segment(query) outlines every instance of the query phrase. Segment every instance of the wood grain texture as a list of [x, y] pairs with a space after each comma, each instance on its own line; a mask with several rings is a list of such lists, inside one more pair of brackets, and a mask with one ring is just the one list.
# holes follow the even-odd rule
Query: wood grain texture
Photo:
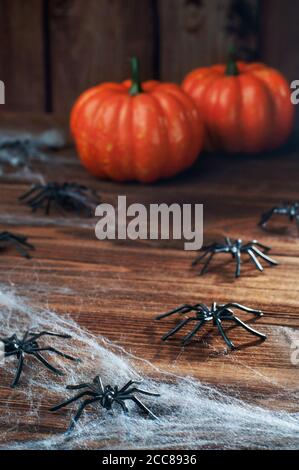
[[0, 79], [6, 84], [6, 106], [1, 105], [0, 111], [13, 110], [68, 112], [76, 97], [85, 89], [103, 81], [120, 81], [129, 75], [129, 57], [135, 53], [142, 61], [142, 79], [155, 78], [180, 82], [186, 73], [196, 67], [225, 61], [229, 48], [233, 43], [238, 57], [251, 60], [257, 57], [284, 72], [289, 80], [297, 79], [298, 59], [296, 48], [299, 41], [297, 23], [299, 3], [291, 0], [241, 0], [36, 0], [0, 0]]
[[[242, 2], [247, 6], [246, 13], [240, 12], [233, 0], [158, 0], [160, 24], [160, 67], [162, 79], [180, 82], [186, 73], [197, 67], [210, 65], [227, 60], [229, 48], [234, 45], [238, 54], [244, 58], [254, 57], [258, 46], [258, 31], [253, 28], [257, 12], [257, 1], [253, 0]], [[251, 21], [249, 26], [250, 17]]]
[[[249, 262], [242, 265], [243, 275], [240, 279], [233, 278], [234, 266], [224, 256], [214, 260], [208, 273], [202, 277], [198, 277], [198, 268], [190, 269], [194, 253], [184, 252], [181, 241], [97, 241], [94, 232], [95, 220], [80, 220], [55, 214], [47, 218], [41, 214], [33, 214], [16, 200], [27, 188], [29, 183], [0, 176], [0, 229], [8, 229], [27, 235], [37, 248], [31, 261], [18, 257], [12, 249], [0, 254], [0, 283], [12, 283], [18, 291], [32, 298], [35, 304], [46, 305], [63, 315], [68, 313], [85, 328], [110, 339], [134, 354], [148, 360], [163, 370], [198, 377], [202, 382], [238, 392], [247, 400], [280, 409], [298, 410], [298, 403], [289, 399], [289, 393], [298, 390], [299, 366], [291, 363], [291, 334], [298, 334], [299, 322], [299, 241], [295, 227], [287, 224], [283, 230], [264, 232], [256, 225], [261, 213], [283, 200], [298, 199], [299, 163], [297, 150], [285, 149], [272, 155], [243, 158], [203, 155], [190, 171], [170, 181], [151, 185], [129, 184], [125, 185], [99, 181], [88, 175], [78, 162], [74, 150], [62, 151], [65, 162], [63, 168], [59, 162], [62, 155], [54, 155], [50, 163], [39, 165], [37, 169], [49, 180], [80, 182], [100, 191], [103, 201], [116, 204], [118, 194], [127, 195], [128, 203], [204, 203], [204, 241], [207, 243], [227, 235], [247, 240], [256, 239], [272, 247], [271, 255], [280, 262], [278, 267], [268, 268], [261, 275]], [[185, 302], [204, 302], [208, 304], [215, 300], [221, 302], [235, 301], [264, 310], [265, 316], [253, 323], [257, 329], [269, 335], [267, 341], [260, 343], [240, 329], [234, 328], [229, 330], [230, 337], [240, 346], [237, 350], [227, 354], [222, 340], [213, 327], [206, 327], [193, 343], [182, 350], [178, 337], [165, 344], [159, 339], [175, 322], [175, 318], [159, 322], [154, 321], [156, 315]], [[38, 425], [34, 420], [21, 428], [17, 438], [36, 437], [51, 431], [58, 432], [66, 424], [49, 414], [46, 402], [41, 410], [41, 420]], [[10, 378], [1, 369], [0, 408], [8, 402], [19, 410], [26, 406], [24, 400], [9, 389]], [[9, 116], [6, 123], [19, 127], [24, 118]], [[36, 129], [36, 118], [28, 123], [27, 130]], [[50, 125], [48, 116], [43, 125]], [[62, 291], [61, 287], [69, 289], [69, 293]]]
[[140, 58], [142, 65], [142, 78], [148, 79], [153, 77], [154, 68], [155, 39], [154, 34], [154, 14], [151, 0], [113, 0], [107, 1], [83, 0], [54, 0], [49, 3], [50, 40], [51, 44], [53, 111], [58, 112], [69, 111], [70, 107], [81, 92], [89, 87], [105, 81], [121, 81], [129, 77], [129, 60], [132, 55], [136, 55]]
[[43, 2], [40, 0], [29, 0], [25, 1], [15, 0], [1, 0], [0, 5], [0, 78], [5, 84], [6, 104], [1, 106], [1, 112], [7, 110], [29, 111], [31, 110], [40, 111], [44, 110], [45, 102], [44, 75], [44, 59], [43, 14], [42, 10]]
[[298, 79], [299, 63], [299, 58], [295, 51], [297, 50], [299, 42], [298, 18], [299, 12], [299, 3], [291, 0], [286, 0], [282, 2], [278, 0], [264, 0], [261, 3], [261, 59], [271, 66], [278, 68], [290, 81]]

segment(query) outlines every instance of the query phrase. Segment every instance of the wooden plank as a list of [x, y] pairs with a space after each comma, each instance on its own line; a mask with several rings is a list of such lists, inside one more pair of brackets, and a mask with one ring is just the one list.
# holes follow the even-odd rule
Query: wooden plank
[[297, 51], [299, 40], [298, 18], [299, 16], [299, 3], [292, 0], [285, 0], [282, 2], [278, 0], [263, 0], [261, 14], [261, 59], [268, 64], [279, 69], [290, 81], [298, 79], [299, 75], [299, 58]]
[[42, 22], [43, 14], [42, 10], [43, 2], [39, 0], [27, 0], [26, 2], [17, 0], [2, 0], [0, 3], [0, 78], [5, 84], [6, 104], [0, 106], [0, 111], [11, 110], [26, 111], [39, 111], [44, 110], [45, 101], [44, 78], [43, 43], [43, 31]]
[[196, 67], [209, 65], [219, 62], [226, 61], [229, 48], [233, 45], [241, 58], [247, 59], [255, 56], [258, 46], [257, 11], [257, 0], [247, 0], [243, 2], [237, 2], [233, 0], [211, 0], [207, 1], [197, 0], [158, 0], [160, 23], [160, 59], [161, 75], [163, 79], [180, 82], [186, 73]]
[[152, 78], [154, 66], [154, 52], [155, 48], [154, 29], [154, 14], [151, 0], [132, 0], [128, 3], [124, 0], [112, 0], [108, 1], [86, 0], [60, 1], [54, 0], [49, 3], [49, 11], [53, 89], [53, 110], [57, 112], [68, 111], [76, 98], [85, 89], [104, 81], [120, 81], [128, 77], [129, 71], [129, 58], [133, 55], [139, 55], [142, 65], [142, 75], [144, 79]]

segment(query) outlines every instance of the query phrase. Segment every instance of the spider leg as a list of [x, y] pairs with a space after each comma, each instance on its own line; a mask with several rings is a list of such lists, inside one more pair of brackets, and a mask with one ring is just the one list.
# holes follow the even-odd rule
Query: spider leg
[[23, 237], [18, 237], [16, 238], [17, 242], [21, 244], [22, 246], [26, 246], [26, 247], [34, 250], [35, 249], [34, 245], [30, 244], [32, 243], [27, 242], [27, 237], [25, 236]]
[[[41, 207], [45, 209], [44, 212], [47, 215], [51, 214], [50, 213], [51, 208], [52, 204], [55, 200], [55, 198], [51, 195], [46, 195], [44, 199], [41, 201], [40, 202], [37, 206]], [[43, 203], [45, 200], [45, 205], [40, 203]]]
[[43, 188], [43, 186], [39, 184], [34, 184], [29, 190], [19, 197], [19, 200], [24, 200], [28, 198], [30, 196], [36, 191]]
[[81, 383], [83, 384], [73, 385], [67, 385], [66, 388], [68, 390], [77, 390], [89, 387], [90, 384], [86, 383]]
[[266, 252], [268, 252], [272, 249], [270, 247], [261, 243], [256, 240], [253, 240], [252, 242], [247, 245], [252, 245], [252, 244], [257, 246]]
[[[196, 257], [192, 262], [192, 266], [194, 266], [202, 260], [209, 254], [211, 253], [211, 248], [209, 248], [211, 247], [207, 248], [205, 252], [202, 254]], [[205, 250], [203, 249], [203, 247], [201, 251]]]
[[35, 186], [37, 187], [34, 190], [30, 191], [27, 193], [21, 198], [19, 199], [24, 200], [25, 200], [27, 204], [35, 204], [41, 197], [42, 199], [44, 195], [48, 194], [48, 189], [45, 187], [41, 185], [37, 185], [40, 187]]
[[161, 319], [169, 316], [176, 313], [186, 313], [192, 310], [193, 307], [191, 305], [185, 304], [184, 304], [172, 310], [162, 314], [157, 317], [156, 316], [156, 320], [160, 320]]
[[212, 252], [211, 252], [208, 258], [204, 264], [202, 270], [201, 269], [200, 275], [204, 275], [213, 257], [215, 253], [214, 251]]
[[25, 342], [29, 334], [29, 333], [28, 329], [27, 331], [24, 332], [26, 333], [24, 333], [22, 341]]
[[92, 396], [92, 392], [84, 391], [86, 392], [82, 392], [67, 400], [55, 406], [49, 409], [53, 412], [67, 406], [73, 402], [81, 398], [86, 395], [88, 395]]
[[62, 376], [65, 375], [63, 372], [53, 366], [42, 356], [37, 352], [32, 351], [34, 352], [30, 353], [39, 360], [46, 367], [50, 370], [58, 375]]
[[248, 254], [251, 258], [258, 270], [263, 271], [263, 268], [261, 264], [251, 249], [248, 249]]
[[47, 202], [45, 211], [46, 215], [49, 215], [51, 207], [52, 200], [50, 197]]
[[23, 368], [24, 358], [23, 353], [20, 353], [18, 356], [19, 361], [18, 364], [17, 369], [14, 380], [13, 381], [11, 384], [11, 388], [12, 388], [16, 387], [19, 381], [21, 373]]
[[5, 357], [9, 357], [13, 355], [17, 355], [19, 353], [16, 351], [10, 351], [12, 352], [8, 352], [6, 353], [5, 351]]
[[278, 265], [278, 262], [269, 257], [262, 252], [257, 248], [255, 247], [251, 247], [252, 252], [253, 251], [262, 258], [270, 264], [274, 265]]
[[0, 240], [3, 239], [7, 238], [8, 235], [9, 237], [9, 232], [5, 231], [4, 231], [0, 233]]
[[131, 380], [126, 384], [119, 390], [119, 394], [120, 394], [127, 390], [131, 385], [136, 384], [138, 385], [142, 383], [142, 381], [137, 381]]
[[91, 398], [93, 399], [88, 399], [82, 402], [77, 411], [75, 415], [71, 420], [71, 422], [67, 431], [67, 433], [73, 430], [83, 411], [86, 406], [95, 402], [99, 400], [98, 398]]
[[60, 356], [73, 361], [80, 362], [81, 362], [81, 359], [77, 358], [74, 357], [67, 354], [63, 353], [52, 347], [46, 347], [44, 348], [40, 348], [34, 349], [35, 352], [39, 352], [46, 351], [55, 353]]
[[217, 326], [219, 331], [225, 342], [228, 346], [229, 348], [234, 349], [235, 349], [235, 347], [231, 340], [228, 337], [223, 329], [221, 322], [219, 319], [216, 319], [215, 322]]
[[153, 414], [139, 399], [133, 395], [134, 396], [128, 396], [124, 399], [129, 399], [135, 402], [139, 408], [141, 408], [146, 414], [150, 416], [154, 419], [158, 419], [158, 417]]
[[252, 328], [235, 316], [232, 317], [227, 317], [226, 320], [233, 321], [237, 324], [242, 327], [246, 330], [254, 335], [266, 340], [267, 336], [263, 334]]
[[61, 199], [62, 198], [58, 195], [57, 195], [52, 198], [52, 199], [57, 209], [60, 213], [61, 215], [65, 215], [65, 205]]
[[231, 302], [222, 306], [221, 307], [225, 309], [233, 308], [237, 308], [240, 310], [242, 310], [248, 313], [252, 313], [256, 315], [261, 316], [263, 315], [262, 311], [250, 308], [242, 305], [238, 303]]
[[13, 245], [20, 255], [28, 259], [32, 258], [31, 257], [27, 250], [25, 249], [24, 245], [28, 247], [29, 249], [33, 249], [35, 248], [31, 245], [19, 242], [18, 240], [15, 240], [13, 244]]
[[71, 337], [71, 335], [65, 334], [58, 334], [46, 331], [42, 331], [38, 333], [31, 333], [35, 340], [36, 339], [37, 339], [41, 337], [42, 336], [46, 336], [44, 335], [50, 336], [62, 338], [66, 339], [70, 339]]
[[197, 318], [195, 317], [192, 317], [185, 319], [178, 323], [178, 325], [172, 329], [166, 334], [163, 337], [162, 335], [162, 340], [165, 341], [171, 336], [173, 335], [186, 325], [188, 323], [191, 321], [197, 320]]
[[241, 271], [241, 255], [239, 249], [236, 253], [236, 268], [235, 277], [240, 277]]
[[201, 320], [192, 330], [189, 334], [184, 337], [182, 342], [183, 344], [184, 345], [188, 343], [191, 339], [199, 330], [203, 325], [206, 322], [203, 320]]
[[128, 413], [129, 411], [129, 410], [123, 401], [120, 400], [122, 399], [116, 399], [115, 397], [115, 402], [119, 404], [122, 408], [125, 413]]
[[265, 227], [270, 218], [276, 213], [278, 208], [274, 207], [276, 208], [273, 208], [267, 212], [263, 214], [262, 214], [260, 222], [258, 224], [259, 226], [264, 227]]
[[26, 201], [27, 205], [29, 205], [32, 209], [35, 212], [38, 207], [43, 207], [44, 200], [45, 202], [49, 196], [46, 190], [44, 190], [42, 191], [34, 197]]
[[101, 392], [104, 393], [104, 388], [101, 377], [98, 374], [94, 379], [94, 383], [95, 383], [100, 386]]
[[159, 397], [160, 395], [159, 393], [155, 393], [146, 391], [147, 390], [139, 389], [138, 387], [134, 387], [126, 391], [125, 395], [132, 395], [130, 394], [137, 392], [146, 395], [150, 396], [154, 396]]
[[93, 216], [93, 209], [95, 209], [95, 205], [90, 201], [88, 199], [87, 195], [83, 194], [78, 194], [74, 192], [75, 193], [70, 193], [69, 197], [72, 208], [79, 214], [82, 212], [86, 214], [86, 216], [91, 217]]

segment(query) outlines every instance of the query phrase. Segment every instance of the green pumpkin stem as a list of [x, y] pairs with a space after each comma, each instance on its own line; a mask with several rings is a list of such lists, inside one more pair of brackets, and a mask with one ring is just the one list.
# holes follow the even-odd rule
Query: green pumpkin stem
[[131, 59], [131, 74], [132, 84], [129, 91], [130, 95], [134, 96], [138, 94], [143, 92], [142, 85], [141, 87], [140, 72], [139, 61], [137, 57], [133, 56]]
[[229, 76], [238, 76], [240, 72], [239, 71], [236, 61], [235, 56], [235, 51], [232, 47], [229, 53], [229, 57], [227, 62], [226, 75]]

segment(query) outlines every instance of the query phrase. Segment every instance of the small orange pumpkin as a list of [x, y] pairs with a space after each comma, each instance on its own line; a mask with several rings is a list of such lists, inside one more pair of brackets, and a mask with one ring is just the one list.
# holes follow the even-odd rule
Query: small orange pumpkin
[[111, 83], [103, 83], [84, 92], [77, 100], [72, 110], [70, 125], [80, 158], [84, 166], [93, 174], [99, 177], [118, 181], [135, 180], [142, 182], [153, 182], [159, 179], [171, 177], [192, 165], [199, 153], [203, 145], [203, 126], [194, 102], [180, 87], [174, 84], [151, 81], [140, 84], [138, 62], [137, 58], [131, 58], [132, 80], [127, 80], [121, 84]]
[[294, 108], [290, 99], [290, 88], [286, 80], [279, 72], [260, 63], [253, 63], [235, 62], [232, 58], [227, 65], [216, 65], [211, 67], [199, 68], [188, 74], [183, 82], [182, 87], [195, 101], [203, 119], [205, 130], [205, 148], [212, 150], [222, 150], [234, 153], [238, 152], [253, 153], [273, 149], [283, 144], [287, 139], [293, 127], [294, 117]]

